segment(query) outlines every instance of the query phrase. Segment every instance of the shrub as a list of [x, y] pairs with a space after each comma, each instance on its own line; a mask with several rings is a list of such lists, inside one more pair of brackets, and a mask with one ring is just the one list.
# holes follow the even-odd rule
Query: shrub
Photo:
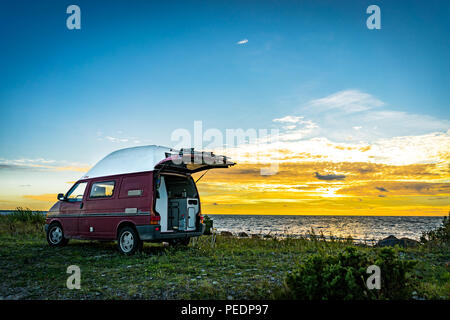
[[374, 264], [381, 268], [381, 287], [379, 295], [379, 298], [397, 300], [410, 299], [414, 290], [415, 280], [412, 276], [411, 272], [413, 268], [417, 263], [417, 261], [399, 260], [394, 249], [385, 247], [378, 252], [378, 256]]
[[204, 234], [207, 235], [211, 235], [211, 229], [213, 226], [213, 221], [209, 216], [205, 215], [203, 221], [205, 225], [205, 229]]
[[443, 218], [442, 225], [434, 230], [429, 231], [427, 232], [423, 232], [420, 238], [420, 242], [424, 244], [442, 246], [447, 246], [447, 248], [450, 244], [450, 213], [449, 211], [449, 216]]
[[15, 211], [14, 211], [8, 215], [8, 219], [13, 222], [18, 222], [16, 221], [32, 223], [41, 224], [45, 223], [45, 219], [46, 221], [45, 215], [40, 212], [34, 212], [28, 208], [17, 207]]
[[[415, 262], [398, 260], [393, 248], [382, 248], [375, 259], [354, 247], [347, 247], [337, 255], [319, 254], [311, 255], [296, 271], [286, 276], [283, 288], [275, 294], [275, 298], [288, 299], [315, 300], [355, 300], [378, 299], [411, 299], [413, 289], [412, 280], [409, 275]], [[366, 279], [371, 275], [367, 273], [367, 268], [374, 264], [381, 268], [381, 290], [369, 290], [366, 285]]]
[[45, 215], [40, 212], [33, 212], [29, 209], [25, 209], [18, 207], [15, 211], [9, 214], [3, 215], [0, 216], [0, 234], [6, 234], [14, 236], [19, 235], [34, 235], [43, 234], [43, 227], [46, 218]]

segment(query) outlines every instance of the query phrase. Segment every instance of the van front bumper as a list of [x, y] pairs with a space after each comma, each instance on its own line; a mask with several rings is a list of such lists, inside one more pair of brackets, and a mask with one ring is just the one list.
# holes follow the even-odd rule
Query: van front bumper
[[181, 239], [191, 237], [195, 237], [200, 236], [204, 233], [205, 227], [204, 223], [199, 225], [201, 226], [194, 231], [179, 232], [161, 233], [160, 230], [161, 229], [160, 225], [146, 225], [136, 226], [137, 231], [141, 240], [146, 241], [151, 241], [175, 239]]

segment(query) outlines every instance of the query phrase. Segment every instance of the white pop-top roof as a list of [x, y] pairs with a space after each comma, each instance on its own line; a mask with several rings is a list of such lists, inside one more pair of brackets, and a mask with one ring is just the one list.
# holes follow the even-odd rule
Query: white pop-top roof
[[148, 171], [152, 171], [158, 163], [166, 158], [166, 153], [173, 153], [178, 151], [167, 147], [152, 145], [142, 146], [122, 149], [112, 152], [101, 160], [85, 174], [82, 178], [83, 179], [99, 177], [122, 174]]

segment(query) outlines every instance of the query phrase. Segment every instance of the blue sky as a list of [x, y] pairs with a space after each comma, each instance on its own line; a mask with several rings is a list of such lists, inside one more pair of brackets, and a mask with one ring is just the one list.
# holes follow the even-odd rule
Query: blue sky
[[[369, 117], [313, 107], [321, 104], [325, 97], [353, 94], [369, 106], [390, 112], [387, 121], [379, 121], [378, 131], [361, 134], [359, 138], [366, 141], [403, 135], [419, 135], [448, 129], [449, 73], [449, 3], [445, 1], [140, 1], [78, 1], [2, 1], [0, 5], [0, 35], [2, 42], [0, 53], [0, 158], [5, 162], [20, 159], [42, 159], [64, 163], [92, 165], [107, 153], [122, 147], [143, 144], [171, 145], [170, 133], [177, 128], [192, 128], [194, 120], [202, 120], [205, 128], [270, 128], [277, 124], [272, 120], [289, 115], [302, 116], [321, 125], [322, 130], [316, 133], [338, 142], [348, 135], [341, 125], [347, 122], [349, 128], [366, 126]], [[81, 30], [67, 30], [66, 25], [66, 7], [75, 3], [81, 7]], [[381, 9], [381, 30], [368, 30], [366, 26], [366, 7], [376, 3]], [[379, 114], [370, 114], [371, 119], [380, 119]], [[237, 44], [244, 39], [249, 39], [246, 44]]]

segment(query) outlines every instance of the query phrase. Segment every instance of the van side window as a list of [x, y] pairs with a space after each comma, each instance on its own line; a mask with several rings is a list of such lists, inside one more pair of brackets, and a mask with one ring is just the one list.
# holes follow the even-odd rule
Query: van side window
[[128, 190], [128, 196], [141, 196], [143, 194], [143, 190], [139, 189], [135, 189], [137, 190]]
[[78, 183], [71, 188], [67, 194], [66, 197], [69, 201], [82, 201], [85, 191], [87, 184], [87, 182], [80, 182], [82, 183]]
[[148, 175], [135, 175], [137, 176], [124, 177], [122, 181], [120, 189], [119, 198], [140, 197], [147, 197], [147, 191], [149, 187], [149, 179]]
[[106, 182], [99, 182], [93, 183], [92, 188], [91, 186], [90, 198], [104, 198], [111, 197], [113, 194], [115, 185], [115, 181], [108, 181]]

